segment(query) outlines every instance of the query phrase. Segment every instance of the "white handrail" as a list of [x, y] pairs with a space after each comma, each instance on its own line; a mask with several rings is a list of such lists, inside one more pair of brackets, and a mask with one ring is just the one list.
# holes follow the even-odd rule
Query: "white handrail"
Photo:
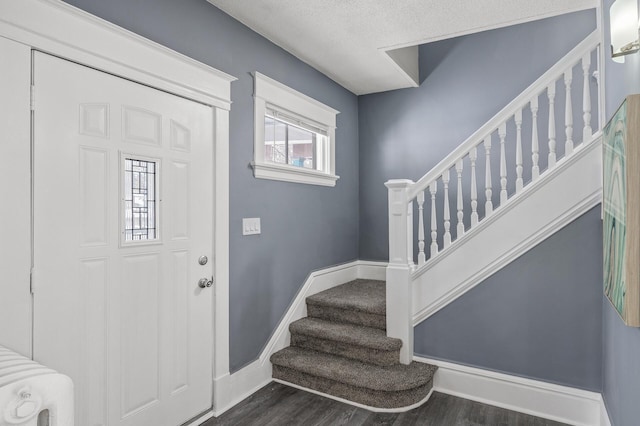
[[600, 35], [599, 30], [595, 30], [539, 78], [499, 112], [475, 132], [434, 167], [411, 186], [408, 191], [409, 200], [416, 198], [418, 193], [426, 189], [430, 183], [438, 178], [447, 170], [453, 167], [458, 160], [468, 154], [472, 149], [483, 141], [485, 137], [495, 131], [498, 127], [546, 89], [550, 84], [555, 82], [567, 69], [580, 61], [584, 55], [589, 54], [600, 42]]

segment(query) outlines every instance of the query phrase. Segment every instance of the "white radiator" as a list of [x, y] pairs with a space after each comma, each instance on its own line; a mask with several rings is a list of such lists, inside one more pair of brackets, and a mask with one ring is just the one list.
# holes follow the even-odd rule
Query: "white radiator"
[[74, 401], [73, 384], [70, 378], [14, 352], [0, 345], [0, 426], [74, 426]]

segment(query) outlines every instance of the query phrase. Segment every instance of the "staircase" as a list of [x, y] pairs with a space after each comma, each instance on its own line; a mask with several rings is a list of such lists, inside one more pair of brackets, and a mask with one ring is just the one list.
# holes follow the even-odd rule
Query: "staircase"
[[271, 357], [273, 368], [273, 378], [286, 383], [299, 386], [377, 409], [391, 409], [411, 406], [421, 402], [429, 396], [433, 382], [433, 376], [437, 367], [416, 362], [406, 365], [398, 363], [402, 342], [398, 339], [387, 337], [385, 329], [386, 319], [386, 308], [385, 285], [384, 281], [356, 280], [316, 294], [306, 299], [308, 316], [290, 324], [291, 346], [274, 353]]
[[601, 102], [603, 98], [599, 81], [601, 33], [597, 29], [580, 43], [418, 180], [394, 179], [388, 181], [389, 261], [386, 274], [387, 292], [387, 335], [402, 340], [401, 363], [412, 360], [414, 327], [449, 304], [533, 246], [598, 203], [601, 197], [601, 132], [603, 117]]
[[403, 409], [421, 403], [429, 396], [436, 367], [412, 361], [414, 327], [456, 299], [526, 251], [601, 201], [602, 183], [598, 171], [601, 167], [602, 94], [599, 79], [601, 35], [597, 29], [416, 182], [406, 179], [388, 180], [389, 262], [386, 268], [386, 281], [356, 280], [306, 298], [308, 316], [290, 324], [291, 346], [271, 355], [273, 379], [378, 409]]

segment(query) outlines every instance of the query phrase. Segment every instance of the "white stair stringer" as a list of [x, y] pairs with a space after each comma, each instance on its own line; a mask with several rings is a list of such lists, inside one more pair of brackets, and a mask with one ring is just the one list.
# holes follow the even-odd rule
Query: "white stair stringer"
[[536, 181], [529, 184], [519, 193], [511, 198], [458, 240], [454, 241], [445, 251], [416, 269], [412, 274], [413, 300], [413, 322], [415, 326], [437, 312], [481, 282], [587, 211], [601, 202], [602, 182], [602, 161], [601, 134], [597, 133], [589, 143], [579, 145], [570, 157], [559, 160], [555, 168], [544, 172]]

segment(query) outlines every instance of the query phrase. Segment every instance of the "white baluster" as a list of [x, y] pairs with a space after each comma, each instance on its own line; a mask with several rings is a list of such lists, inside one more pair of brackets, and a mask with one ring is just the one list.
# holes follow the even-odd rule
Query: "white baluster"
[[574, 145], [572, 138], [573, 132], [573, 120], [572, 103], [571, 94], [572, 72], [572, 68], [564, 72], [565, 94], [565, 132], [566, 136], [565, 149], [565, 157], [566, 157], [573, 153]]
[[583, 135], [583, 144], [591, 139], [593, 133], [590, 122], [591, 122], [591, 98], [589, 82], [589, 74], [591, 62], [591, 54], [589, 51], [582, 59], [583, 81], [583, 118], [584, 122]]
[[521, 129], [522, 123], [522, 109], [519, 109], [515, 114], [514, 118], [516, 126], [516, 193], [523, 189], [523, 178], [522, 176], [523, 172], [522, 147]]
[[556, 163], [556, 139], [555, 116], [555, 96], [556, 92], [555, 81], [548, 86], [547, 91], [548, 98], [549, 102], [549, 115], [548, 126], [549, 140], [548, 169], [552, 168]]
[[503, 205], [507, 200], [507, 175], [506, 158], [505, 147], [506, 127], [506, 123], [499, 126], [498, 132], [500, 140], [500, 181], [501, 185], [500, 198], [500, 205]]
[[532, 181], [539, 177], [539, 167], [538, 163], [539, 159], [539, 148], [538, 133], [537, 122], [538, 102], [538, 98], [537, 96], [532, 99], [530, 104], [531, 108], [532, 116]]
[[430, 253], [432, 258], [438, 253], [437, 236], [437, 231], [436, 208], [436, 203], [435, 199], [437, 191], [437, 180], [430, 184], [431, 204], [431, 240]]
[[475, 226], [478, 222], [477, 203], [477, 192], [476, 171], [477, 149], [476, 147], [473, 147], [469, 153], [469, 156], [471, 164], [471, 210], [472, 208], [471, 217], [471, 227]]
[[464, 232], [464, 225], [463, 221], [464, 217], [464, 212], [462, 188], [462, 179], [463, 163], [463, 159], [460, 159], [456, 164], [456, 169], [458, 181], [457, 188], [457, 239], [463, 236]]
[[486, 199], [485, 206], [485, 218], [493, 211], [492, 196], [491, 168], [490, 149], [491, 151], [491, 134], [484, 139], [485, 153], [486, 162], [485, 183], [485, 195]]
[[449, 194], [448, 186], [450, 179], [450, 173], [448, 169], [443, 173], [442, 178], [444, 190], [444, 210], [443, 214], [444, 220], [444, 225], [443, 246], [444, 248], [448, 247], [451, 243], [450, 224], [450, 217]]
[[424, 191], [420, 191], [417, 196], [418, 210], [419, 223], [418, 230], [418, 246], [419, 250], [418, 259], [418, 265], [421, 265], [425, 263], [426, 259], [424, 248], [425, 248], [425, 243], [424, 220], [424, 211], [423, 204], [424, 206], [425, 196]]

